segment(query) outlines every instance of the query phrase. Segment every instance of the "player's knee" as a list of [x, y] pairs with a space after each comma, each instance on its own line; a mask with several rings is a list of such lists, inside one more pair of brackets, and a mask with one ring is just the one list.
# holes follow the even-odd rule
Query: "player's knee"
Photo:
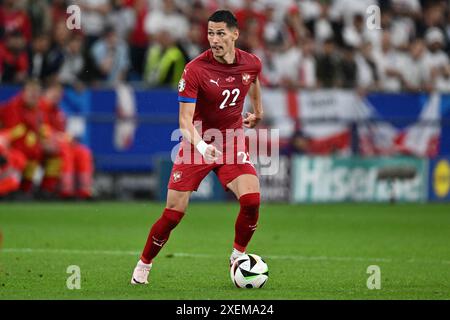
[[257, 214], [259, 210], [260, 202], [260, 193], [248, 193], [250, 194], [245, 194], [240, 197], [239, 200], [241, 208], [246, 214], [251, 214], [249, 215]]
[[166, 208], [163, 213], [163, 216], [167, 222], [171, 227], [172, 228], [176, 227], [178, 224], [182, 219], [184, 215], [184, 212], [167, 208]]

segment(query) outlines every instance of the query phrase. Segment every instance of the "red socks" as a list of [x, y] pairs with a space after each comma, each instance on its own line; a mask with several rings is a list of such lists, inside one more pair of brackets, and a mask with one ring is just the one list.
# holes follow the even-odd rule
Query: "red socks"
[[168, 239], [171, 231], [176, 227], [181, 220], [185, 213], [174, 210], [166, 208], [163, 213], [161, 217], [155, 222], [151, 229], [144, 249], [141, 258], [142, 262], [147, 264], [151, 263], [153, 258], [157, 255], [162, 248], [165, 243]]
[[240, 211], [237, 218], [235, 225], [235, 233], [234, 248], [242, 252], [245, 252], [247, 246], [253, 234], [257, 227], [257, 223], [259, 215], [260, 193], [251, 193], [242, 195], [239, 200], [240, 204]]
[[[260, 193], [252, 193], [241, 196], [239, 200], [240, 204], [240, 210], [235, 225], [235, 233], [234, 248], [242, 252], [245, 252], [247, 246], [256, 228], [259, 215], [260, 197]], [[167, 241], [172, 230], [176, 227], [183, 217], [185, 213], [166, 208], [160, 218], [155, 222], [150, 231], [145, 247], [141, 256], [142, 262], [149, 264], [157, 255]]]

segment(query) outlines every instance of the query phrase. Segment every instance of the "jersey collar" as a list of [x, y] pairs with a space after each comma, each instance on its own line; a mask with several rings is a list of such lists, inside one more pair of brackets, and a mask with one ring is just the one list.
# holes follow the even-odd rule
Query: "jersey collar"
[[226, 64], [218, 62], [214, 57], [211, 49], [208, 50], [208, 54], [210, 62], [211, 62], [214, 64], [221, 66], [235, 66], [239, 64], [241, 60], [241, 54], [240, 49], [236, 48], [235, 49], [235, 59], [234, 63], [230, 64]]

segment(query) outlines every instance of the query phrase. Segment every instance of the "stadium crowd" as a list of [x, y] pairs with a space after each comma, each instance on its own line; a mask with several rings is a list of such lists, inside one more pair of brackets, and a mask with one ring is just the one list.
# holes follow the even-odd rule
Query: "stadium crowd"
[[[263, 66], [260, 83], [267, 87], [291, 89], [341, 88], [357, 89], [360, 94], [373, 91], [396, 92], [442, 91], [450, 93], [450, 6], [448, 1], [400, 0], [167, 0], [0, 0], [0, 85], [10, 84], [23, 86], [22, 92], [9, 100], [0, 102], [0, 197], [20, 189], [25, 194], [34, 192], [37, 169], [41, 168], [42, 176], [36, 188], [40, 195], [84, 199], [92, 197], [93, 161], [91, 151], [66, 132], [64, 116], [59, 104], [66, 86], [81, 90], [85, 87], [112, 86], [124, 81], [147, 87], [176, 87], [186, 63], [208, 48], [206, 23], [210, 14], [221, 7], [235, 12], [240, 28], [239, 47], [260, 56]], [[67, 21], [71, 15], [66, 9], [75, 3], [81, 10], [81, 29], [68, 29]], [[307, 150], [308, 138], [295, 133], [288, 154]], [[381, 15], [376, 15], [377, 11], [366, 11], [372, 5], [377, 5]]]
[[[450, 91], [450, 65], [448, 53], [450, 46], [450, 9], [448, 1], [424, 0], [181, 0], [0, 0], [0, 78], [2, 83], [23, 83], [29, 75], [43, 80], [56, 79], [65, 85], [81, 88], [85, 85], [112, 85], [118, 81], [144, 82], [148, 87], [163, 86], [175, 87], [185, 64], [208, 47], [206, 36], [206, 21], [211, 12], [219, 8], [232, 9], [237, 16], [241, 32], [238, 46], [257, 54], [263, 61], [262, 85], [273, 87], [298, 88], [357, 88], [363, 91], [386, 91], [390, 92], [431, 90]], [[69, 15], [66, 10], [73, 3], [81, 8], [81, 30], [69, 30], [65, 24]], [[380, 16], [367, 8], [372, 5], [380, 6]], [[375, 29], [367, 27], [371, 22]]]

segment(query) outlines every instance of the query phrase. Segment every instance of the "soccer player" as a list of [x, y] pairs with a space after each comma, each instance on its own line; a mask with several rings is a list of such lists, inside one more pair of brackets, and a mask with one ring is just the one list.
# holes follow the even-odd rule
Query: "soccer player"
[[[167, 241], [171, 232], [180, 222], [186, 211], [191, 193], [196, 190], [203, 179], [210, 171], [214, 171], [224, 188], [233, 192], [240, 203], [240, 209], [235, 225], [235, 235], [230, 264], [246, 251], [247, 246], [256, 228], [259, 214], [260, 196], [259, 182], [256, 171], [249, 158], [244, 141], [243, 126], [253, 129], [262, 118], [263, 114], [258, 76], [261, 70], [261, 62], [256, 56], [234, 47], [239, 35], [236, 18], [230, 11], [220, 10], [212, 14], [208, 21], [208, 39], [210, 48], [186, 65], [178, 86], [179, 96], [179, 124], [183, 137], [176, 160], [173, 166], [169, 183], [166, 207], [161, 216], [151, 228], [144, 250], [134, 270], [131, 281], [132, 284], [147, 284], [153, 260]], [[248, 92], [254, 112], [242, 117], [244, 99]]]

